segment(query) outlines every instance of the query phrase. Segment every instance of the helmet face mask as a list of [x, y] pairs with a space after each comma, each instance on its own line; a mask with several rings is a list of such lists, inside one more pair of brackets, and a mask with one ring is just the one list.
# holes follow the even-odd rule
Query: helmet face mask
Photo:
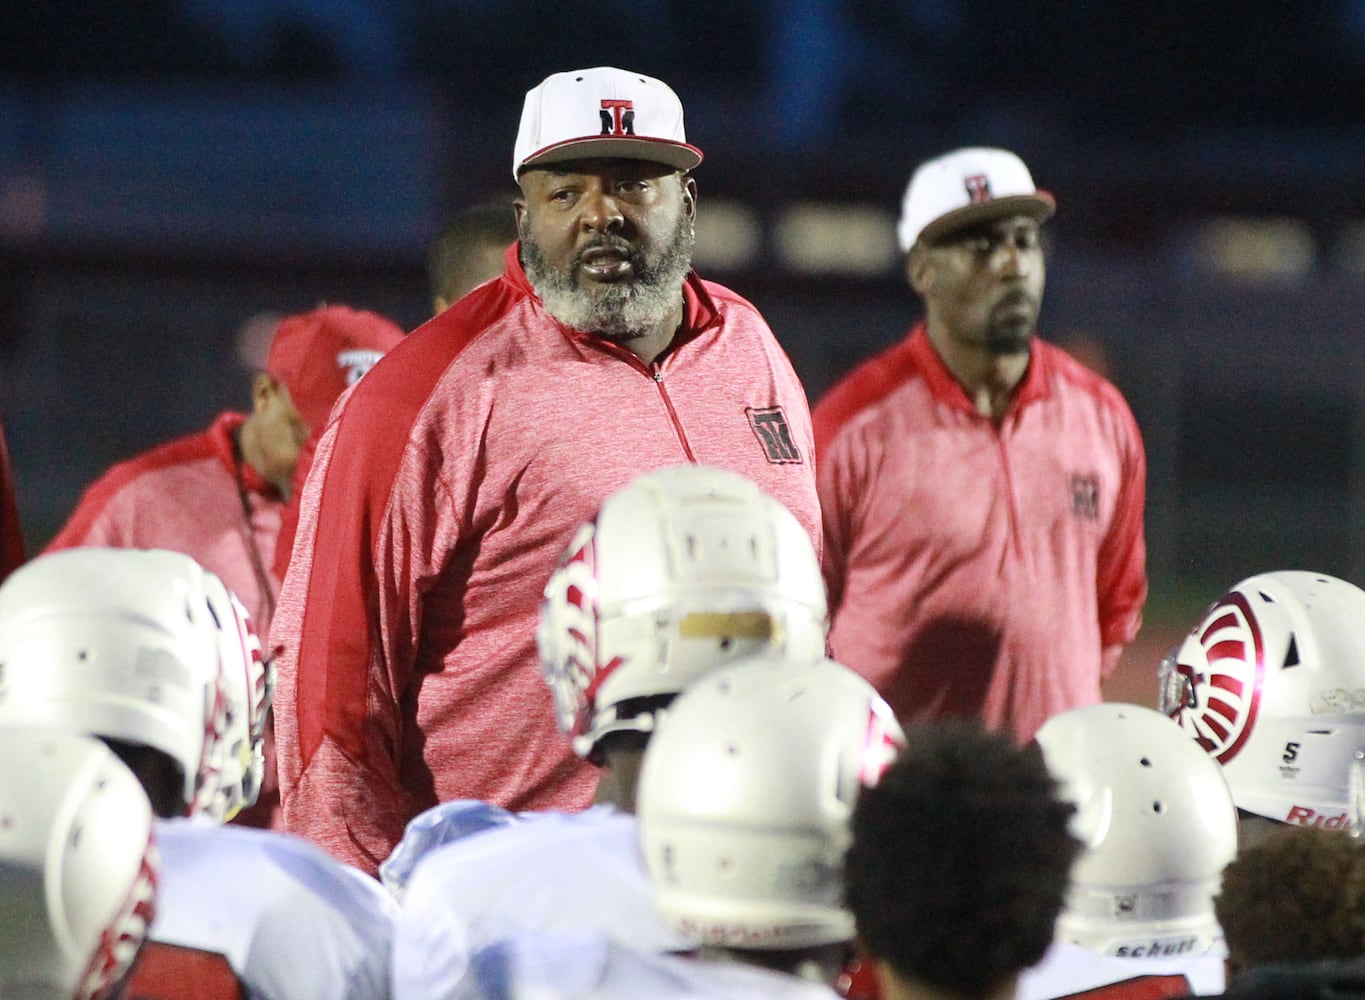
[[1163, 714], [1134, 704], [1104, 703], [1063, 712], [1048, 720], [1035, 736], [1051, 772], [1063, 784], [1063, 795], [1078, 807], [1070, 828], [1086, 847], [1073, 869], [1066, 905], [1057, 923], [1057, 938], [1101, 953], [1123, 957], [1201, 954], [1220, 936], [1213, 905], [1223, 867], [1236, 855], [1237, 813], [1219, 767]]
[[580, 526], [545, 589], [537, 638], [545, 678], [554, 696], [560, 728], [572, 737], [577, 754], [593, 759], [599, 741], [615, 731], [651, 732], [657, 710], [696, 678], [722, 664], [752, 655], [775, 653], [795, 662], [810, 662], [823, 656], [827, 623], [823, 581], [810, 539], [790, 512], [741, 475], [704, 466], [689, 465], [661, 469], [638, 478], [606, 501], [593, 522]]
[[209, 574], [206, 589], [211, 615], [217, 626], [221, 673], [221, 735], [206, 752], [216, 753], [216, 780], [205, 787], [201, 809], [213, 818], [225, 823], [256, 802], [264, 776], [264, 741], [267, 716], [274, 694], [274, 667], [263, 658], [261, 642], [245, 607], [214, 574]]
[[0, 729], [0, 756], [7, 764], [0, 772], [0, 811], [10, 821], [0, 827], [0, 897], [5, 900], [6, 919], [0, 927], [0, 996], [74, 996], [80, 1000], [107, 997], [128, 971], [153, 919], [157, 858], [153, 842], [151, 806], [137, 778], [96, 738], [36, 728], [8, 727]]
[[677, 931], [698, 943], [750, 949], [795, 949], [851, 940], [854, 924], [843, 903], [843, 859], [850, 842], [849, 822], [859, 789], [876, 781], [904, 743], [904, 735], [887, 705], [864, 679], [831, 660], [792, 665], [772, 656], [731, 664], [695, 682], [664, 716], [645, 753], [637, 805], [642, 847], [653, 880], [658, 908]]
[[231, 705], [223, 674], [223, 629], [212, 596], [223, 584], [187, 555], [168, 551], [90, 547], [70, 549], [41, 556], [16, 570], [0, 589], [0, 723], [42, 724], [150, 748], [172, 760], [181, 775], [180, 811], [190, 815], [206, 811], [220, 788]]
[[1335, 577], [1301, 571], [1280, 571], [1247, 578], [1216, 602], [1178, 648], [1161, 663], [1159, 705], [1221, 766], [1238, 808], [1275, 821], [1328, 828], [1360, 829], [1365, 811], [1352, 789], [1359, 786], [1365, 741], [1365, 592]]

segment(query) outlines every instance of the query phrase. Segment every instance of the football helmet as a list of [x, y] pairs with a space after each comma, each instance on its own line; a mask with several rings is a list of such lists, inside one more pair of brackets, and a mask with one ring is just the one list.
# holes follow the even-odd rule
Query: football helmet
[[1238, 808], [1283, 823], [1346, 829], [1359, 835], [1365, 815], [1362, 769], [1365, 764], [1365, 591], [1339, 578], [1307, 571], [1276, 571], [1244, 579], [1210, 607], [1202, 620], [1161, 664], [1159, 705], [1220, 765]]
[[48, 553], [18, 568], [0, 587], [0, 724], [36, 723], [147, 746], [168, 756], [180, 773], [183, 811], [201, 812], [215, 791], [228, 710], [221, 682], [220, 630], [210, 608], [208, 574], [189, 556], [169, 551], [89, 547]]
[[217, 630], [226, 713], [224, 738], [219, 744], [220, 756], [213, 769], [217, 772], [217, 781], [205, 790], [210, 794], [202, 809], [219, 822], [226, 822], [256, 802], [264, 776], [264, 742], [267, 717], [273, 698], [275, 680], [273, 666], [263, 656], [261, 643], [248, 612], [216, 574], [205, 572], [205, 591], [213, 623]]
[[655, 723], [654, 713], [701, 675], [722, 664], [751, 654], [772, 653], [792, 662], [811, 662], [824, 656], [827, 619], [825, 591], [815, 551], [805, 530], [787, 508], [738, 473], [701, 465], [667, 467], [642, 475], [606, 500], [593, 521], [580, 526], [545, 588], [537, 639], [545, 678], [553, 693], [560, 728], [571, 736], [578, 756], [596, 760], [595, 746], [610, 732], [651, 732]]
[[850, 842], [849, 821], [860, 788], [874, 784], [904, 745], [904, 735], [888, 705], [864, 679], [830, 659], [796, 664], [771, 655], [726, 666], [699, 679], [673, 703], [644, 752], [637, 809], [641, 843], [661, 914], [683, 936], [699, 943], [751, 949], [789, 949], [851, 940], [853, 919], [843, 904], [843, 859]]
[[1062, 795], [1078, 807], [1070, 828], [1085, 847], [1074, 867], [1065, 906], [1056, 926], [1057, 938], [1107, 955], [1130, 957], [1202, 954], [1220, 935], [1213, 907], [1223, 867], [1234, 858], [1237, 847], [1237, 813], [1219, 767], [1167, 717], [1145, 706], [1105, 702], [1070, 710], [1051, 717], [1035, 735], [1049, 770], [1063, 786]]
[[107, 997], [130, 968], [154, 915], [156, 858], [153, 846], [151, 806], [136, 776], [98, 739], [73, 733], [29, 727], [0, 727], [0, 899], [4, 899], [4, 918], [0, 920], [0, 996], [62, 1000]]

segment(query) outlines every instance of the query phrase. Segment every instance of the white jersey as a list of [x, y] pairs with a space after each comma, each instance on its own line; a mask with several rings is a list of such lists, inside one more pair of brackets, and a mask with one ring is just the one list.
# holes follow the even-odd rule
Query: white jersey
[[521, 821], [522, 815], [480, 800], [462, 799], [439, 804], [420, 813], [406, 824], [403, 837], [390, 854], [379, 866], [380, 880], [400, 902], [405, 894], [407, 884], [417, 864], [438, 847], [451, 842], [464, 839], [492, 828]]
[[1147, 957], [1118, 957], [1101, 954], [1077, 945], [1059, 942], [1052, 945], [1040, 963], [1022, 974], [1014, 1000], [1053, 1000], [1070, 997], [1083, 997], [1087, 1000], [1160, 1000], [1167, 997], [1220, 994], [1224, 988], [1224, 947], [1220, 944], [1199, 955]]
[[199, 1000], [226, 1000], [243, 996], [255, 1000], [380, 1000], [389, 996], [388, 971], [397, 905], [375, 880], [336, 861], [303, 839], [277, 832], [181, 819], [157, 822], [155, 834], [161, 858], [155, 916], [128, 994], [143, 1000], [168, 1000], [192, 996]]
[[[406, 886], [394, 940], [393, 983], [395, 1000], [447, 997], [465, 979], [471, 955], [487, 945], [528, 932], [586, 930], [643, 952], [686, 951], [691, 944], [673, 932], [655, 909], [652, 886], [640, 851], [635, 817], [610, 806], [596, 806], [576, 815], [554, 812], [516, 814], [513, 820], [442, 844], [422, 856], [404, 879]], [[460, 827], [459, 810], [480, 804], [450, 803], [436, 807], [454, 818], [445, 828]], [[431, 838], [432, 822], [417, 823], [422, 837]], [[401, 843], [394, 855], [411, 857]]]
[[632, 949], [593, 929], [573, 931], [527, 932], [484, 947], [472, 955], [467, 974], [443, 996], [450, 1000], [670, 1000], [674, 998], [706, 998], [710, 1000], [837, 1000], [838, 994], [831, 988], [788, 975], [731, 961], [715, 962], [682, 956]]

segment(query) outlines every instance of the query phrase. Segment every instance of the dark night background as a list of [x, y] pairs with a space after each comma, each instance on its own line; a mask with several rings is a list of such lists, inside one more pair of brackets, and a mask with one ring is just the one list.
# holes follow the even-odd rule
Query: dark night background
[[1317, 568], [1365, 583], [1365, 393], [1359, 329], [1365, 286], [1365, 2], [1138, 3], [917, 0], [535, 3], [513, 0], [98, 3], [12, 0], [0, 9], [0, 404], [8, 428], [29, 544], [40, 547], [68, 514], [82, 489], [111, 462], [249, 404], [240, 333], [253, 315], [309, 308], [323, 298], [384, 312], [411, 329], [427, 317], [423, 249], [448, 214], [471, 202], [511, 193], [510, 154], [523, 93], [550, 72], [607, 63], [666, 79], [685, 102], [689, 139], [703, 148], [700, 234], [713, 227], [697, 269], [756, 301], [792, 355], [813, 400], [855, 361], [900, 337], [917, 311], [889, 237], [906, 179], [916, 161], [962, 144], [1006, 145], [1024, 156], [1040, 185], [1057, 193], [1044, 334], [1100, 357], [1143, 424], [1151, 466], [1148, 532], [1155, 599], [1207, 601], [1242, 576], [1274, 568]]

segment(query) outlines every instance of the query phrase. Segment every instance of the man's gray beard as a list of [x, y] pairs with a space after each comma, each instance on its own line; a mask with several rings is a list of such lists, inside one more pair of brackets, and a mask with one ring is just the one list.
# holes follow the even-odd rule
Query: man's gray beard
[[587, 293], [578, 283], [579, 256], [567, 273], [553, 269], [528, 231], [521, 235], [521, 258], [526, 275], [549, 313], [567, 326], [618, 342], [626, 342], [646, 334], [666, 320], [679, 303], [682, 284], [690, 268], [695, 235], [691, 220], [681, 214], [669, 245], [652, 260], [645, 250], [633, 247], [616, 237], [601, 237], [588, 246], [615, 246], [629, 251], [635, 279], [606, 284]]

